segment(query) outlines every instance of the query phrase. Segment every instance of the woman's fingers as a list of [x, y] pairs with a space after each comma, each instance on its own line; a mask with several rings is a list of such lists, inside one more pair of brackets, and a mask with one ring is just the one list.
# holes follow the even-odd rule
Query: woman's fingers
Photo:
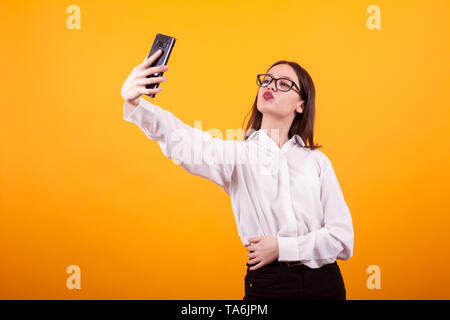
[[256, 270], [262, 267], [263, 265], [264, 267], [264, 263], [262, 261], [249, 268], [251, 270]]
[[142, 70], [145, 69], [146, 69], [155, 62], [156, 59], [162, 54], [162, 50], [161, 49], [157, 49], [159, 50], [155, 52], [155, 53], [145, 59], [137, 68]]
[[167, 66], [162, 65], [153, 67], [143, 70], [139, 70], [139, 76], [147, 76], [151, 74], [161, 74], [169, 70], [169, 67]]
[[148, 78], [139, 78], [137, 81], [137, 85], [144, 85], [156, 83], [159, 83], [167, 81], [167, 78], [165, 77], [152, 77]]
[[150, 84], [159, 83], [167, 81], [166, 77], [162, 76], [163, 73], [168, 70], [168, 67], [163, 65], [153, 67], [149, 67], [162, 55], [162, 50], [160, 49], [150, 56], [145, 58], [143, 62], [134, 68], [125, 81], [121, 90], [122, 97], [127, 101], [136, 102], [139, 97], [143, 94], [150, 95], [159, 93], [163, 88], [146, 88], [146, 85]]
[[149, 89], [145, 89], [147, 88], [144, 86], [140, 87], [138, 87], [139, 93], [140, 95], [145, 94], [155, 94], [159, 93], [162, 89], [161, 87]]

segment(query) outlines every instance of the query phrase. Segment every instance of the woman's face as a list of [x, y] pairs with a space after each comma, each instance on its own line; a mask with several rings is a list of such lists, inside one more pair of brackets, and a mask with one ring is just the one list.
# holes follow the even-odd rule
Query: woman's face
[[[263, 114], [269, 114], [278, 118], [283, 118], [295, 115], [296, 112], [303, 113], [304, 103], [296, 89], [295, 86], [286, 92], [281, 91], [276, 88], [274, 79], [267, 87], [260, 87], [258, 92], [257, 109]], [[295, 72], [289, 64], [280, 64], [273, 67], [266, 72], [274, 78], [287, 78], [291, 80], [301, 89], [298, 78]], [[271, 99], [264, 99], [263, 94], [268, 91], [272, 92], [273, 98]]]

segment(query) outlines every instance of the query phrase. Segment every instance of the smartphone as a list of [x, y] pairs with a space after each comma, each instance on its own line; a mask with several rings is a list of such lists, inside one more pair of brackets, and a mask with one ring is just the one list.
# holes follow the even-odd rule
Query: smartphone
[[[159, 49], [163, 50], [158, 59], [149, 67], [153, 67], [163, 65], [167, 65], [167, 63], [171, 53], [176, 40], [176, 38], [169, 36], [163, 34], [157, 33], [155, 38], [151, 49], [147, 57], [147, 58], [155, 53]], [[159, 87], [159, 83], [155, 83], [151, 84], [147, 84], [145, 89], [154, 89]], [[156, 73], [147, 76], [146, 78], [154, 77], [158, 77], [162, 76], [164, 72]], [[153, 99], [156, 94], [145, 94]]]

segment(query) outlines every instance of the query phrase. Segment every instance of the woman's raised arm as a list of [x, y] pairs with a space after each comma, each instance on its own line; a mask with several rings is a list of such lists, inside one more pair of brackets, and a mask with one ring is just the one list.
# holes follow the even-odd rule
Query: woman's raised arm
[[213, 137], [207, 132], [190, 126], [180, 120], [171, 112], [153, 104], [141, 97], [137, 107], [131, 106], [125, 102], [124, 104], [123, 115], [124, 120], [134, 123], [144, 132], [149, 139], [157, 141], [163, 153], [167, 158], [176, 160], [179, 165], [192, 174], [206, 178], [212, 181], [222, 187], [226, 193], [230, 194], [231, 177], [235, 162], [238, 145], [239, 141], [229, 140], [225, 140]]
[[168, 70], [168, 66], [160, 66], [150, 67], [161, 53], [160, 49], [152, 55], [145, 58], [143, 62], [134, 68], [125, 81], [121, 90], [121, 94], [124, 100], [123, 111], [124, 120], [134, 123], [144, 132], [149, 139], [158, 141], [160, 147], [165, 156], [176, 161], [179, 165], [192, 174], [204, 177], [214, 182], [223, 188], [230, 195], [231, 176], [234, 168], [236, 151], [239, 141], [225, 140], [214, 138], [208, 133], [188, 125], [176, 117], [171, 112], [151, 103], [140, 96], [144, 94], [157, 94], [162, 89], [146, 89], [146, 85], [166, 81], [166, 77], [147, 77], [151, 74], [160, 74]]

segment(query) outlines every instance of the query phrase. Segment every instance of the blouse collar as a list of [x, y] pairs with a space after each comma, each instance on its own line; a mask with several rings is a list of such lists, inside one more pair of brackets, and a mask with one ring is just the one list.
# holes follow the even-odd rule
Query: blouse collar
[[[261, 129], [257, 129], [259, 130], [255, 130], [252, 134], [251, 133], [247, 140], [249, 140], [253, 138], [257, 135], [262, 135], [272, 140], [274, 144], [276, 144], [275, 143], [271, 137], [263, 130]], [[295, 141], [301, 146], [304, 147], [305, 145], [304, 141], [303, 140], [299, 134], [295, 134], [285, 143], [291, 143]]]

